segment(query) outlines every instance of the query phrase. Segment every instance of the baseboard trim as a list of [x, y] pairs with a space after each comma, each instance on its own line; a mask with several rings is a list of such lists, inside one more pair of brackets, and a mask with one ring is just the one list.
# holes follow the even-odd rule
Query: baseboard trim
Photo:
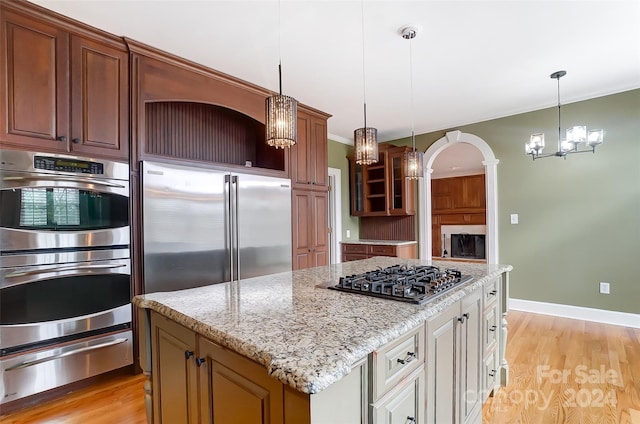
[[583, 307], [526, 300], [521, 299], [509, 298], [509, 309], [555, 316], [609, 324], [635, 328], [640, 328], [640, 314], [636, 314]]

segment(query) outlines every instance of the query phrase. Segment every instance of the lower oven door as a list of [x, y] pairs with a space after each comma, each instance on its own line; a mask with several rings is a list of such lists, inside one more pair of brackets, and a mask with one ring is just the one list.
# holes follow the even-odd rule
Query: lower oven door
[[69, 341], [74, 338], [90, 336], [105, 332], [130, 328], [132, 314], [130, 301], [131, 297], [130, 261], [128, 249], [71, 252], [0, 256], [0, 357]]
[[133, 363], [133, 343], [131, 330], [105, 335], [95, 336], [31, 353], [14, 355], [0, 359], [0, 372], [2, 376], [2, 384], [0, 384], [0, 404], [15, 400], [129, 365]]

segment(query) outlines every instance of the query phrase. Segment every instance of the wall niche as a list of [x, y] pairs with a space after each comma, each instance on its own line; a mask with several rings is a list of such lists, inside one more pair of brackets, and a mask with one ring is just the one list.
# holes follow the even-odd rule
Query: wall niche
[[231, 109], [220, 106], [204, 103], [173, 101], [154, 101], [145, 103], [146, 133], [145, 153], [152, 155], [233, 165], [244, 166], [249, 162], [255, 167], [280, 171], [285, 171], [285, 153], [283, 149], [276, 149], [266, 145], [264, 125], [251, 117]]

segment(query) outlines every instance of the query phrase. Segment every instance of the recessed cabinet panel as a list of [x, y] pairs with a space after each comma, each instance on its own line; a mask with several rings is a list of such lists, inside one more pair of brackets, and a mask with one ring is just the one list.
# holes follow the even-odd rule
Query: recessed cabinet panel
[[35, 148], [57, 148], [60, 143], [56, 138], [67, 133], [69, 124], [68, 109], [68, 81], [67, 77], [68, 55], [68, 34], [52, 25], [48, 25], [7, 11], [3, 8], [1, 12], [3, 40], [0, 71], [2, 78], [1, 90], [3, 102], [7, 106], [2, 113], [2, 141], [28, 145]]

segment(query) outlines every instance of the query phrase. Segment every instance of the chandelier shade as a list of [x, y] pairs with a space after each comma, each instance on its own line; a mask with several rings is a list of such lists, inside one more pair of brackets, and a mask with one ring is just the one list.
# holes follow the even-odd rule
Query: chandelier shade
[[557, 90], [558, 130], [557, 149], [555, 153], [542, 153], [545, 146], [545, 137], [544, 133], [537, 133], [531, 134], [529, 141], [525, 145], [525, 153], [531, 156], [533, 160], [541, 158], [554, 156], [565, 158], [569, 154], [590, 152], [595, 153], [595, 149], [598, 145], [603, 144], [604, 138], [604, 130], [600, 129], [588, 130], [587, 127], [582, 125], [574, 126], [566, 130], [565, 137], [562, 139], [560, 89], [560, 78], [566, 75], [566, 71], [558, 71], [551, 74], [550, 78], [557, 80]]
[[366, 127], [355, 129], [354, 134], [355, 160], [357, 164], [366, 165], [370, 165], [378, 162], [378, 153], [377, 130], [376, 128]]
[[265, 135], [267, 145], [279, 148], [290, 147], [296, 143], [297, 139], [297, 101], [292, 97], [280, 94], [273, 96], [267, 98], [265, 102], [266, 110]]
[[423, 161], [424, 155], [422, 151], [418, 151], [414, 150], [405, 152], [405, 158], [404, 156], [405, 166], [405, 177], [412, 180], [417, 179], [423, 177]]

